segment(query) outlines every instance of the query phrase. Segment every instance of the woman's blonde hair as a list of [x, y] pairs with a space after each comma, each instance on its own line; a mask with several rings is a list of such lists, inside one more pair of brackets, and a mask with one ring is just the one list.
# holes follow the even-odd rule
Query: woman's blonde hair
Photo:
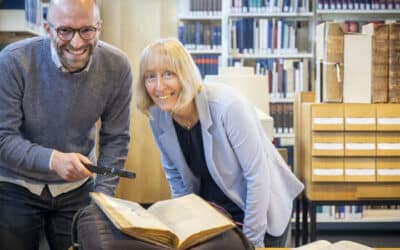
[[201, 85], [201, 76], [198, 69], [191, 56], [181, 43], [176, 38], [166, 38], [153, 41], [141, 53], [139, 64], [139, 72], [137, 80], [135, 84], [134, 100], [138, 109], [148, 116], [150, 115], [149, 110], [154, 103], [146, 91], [145, 82], [145, 74], [150, 65], [158, 64], [164, 68], [175, 73], [181, 86], [181, 92], [173, 111], [174, 112], [188, 105], [193, 99]]

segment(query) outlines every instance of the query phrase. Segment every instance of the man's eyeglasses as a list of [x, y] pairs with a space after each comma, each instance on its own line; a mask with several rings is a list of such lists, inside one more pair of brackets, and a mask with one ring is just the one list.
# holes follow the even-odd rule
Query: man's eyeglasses
[[53, 28], [56, 31], [58, 38], [64, 41], [68, 41], [72, 40], [75, 35], [75, 32], [78, 32], [80, 36], [83, 40], [91, 40], [95, 38], [99, 27], [95, 27], [99, 24], [97, 23], [96, 22], [96, 26], [88, 26], [82, 27], [78, 29], [74, 29], [70, 27], [60, 26], [62, 27], [56, 27], [52, 24], [49, 21], [49, 26]]
[[172, 80], [176, 78], [176, 74], [174, 72], [170, 71], [167, 70], [160, 74], [153, 72], [146, 73], [144, 77], [145, 83], [147, 86], [152, 87], [158, 82], [159, 76], [159, 74], [164, 81], [168, 81]]

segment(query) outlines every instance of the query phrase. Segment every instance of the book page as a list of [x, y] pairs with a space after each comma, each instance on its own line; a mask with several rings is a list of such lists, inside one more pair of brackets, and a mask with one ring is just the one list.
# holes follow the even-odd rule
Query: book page
[[92, 197], [99, 206], [106, 214], [107, 216], [118, 229], [135, 228], [142, 228], [157, 229], [169, 231], [170, 229], [163, 223], [137, 203], [130, 201], [120, 199], [107, 196], [101, 193], [91, 193]]
[[[173, 230], [180, 240], [181, 243], [192, 235], [207, 230], [220, 228], [222, 232], [234, 227], [233, 222], [218, 211], [201, 198], [193, 194], [192, 194], [170, 200], [161, 201], [156, 203], [147, 210], [156, 216]], [[212, 235], [219, 234], [216, 233]]]
[[344, 241], [340, 241], [333, 244], [334, 250], [375, 250], [375, 248], [372, 248], [362, 244], [355, 242], [351, 241], [347, 241], [343, 240]]
[[307, 244], [300, 247], [294, 248], [292, 249], [301, 250], [334, 250], [333, 246], [332, 245], [329, 241], [323, 240], [317, 240], [319, 241], [312, 242]]
[[334, 243], [333, 244], [328, 241], [324, 240], [320, 240], [292, 249], [301, 250], [375, 250], [375, 248], [372, 248], [362, 244], [350, 241], [345, 241], [345, 240]]

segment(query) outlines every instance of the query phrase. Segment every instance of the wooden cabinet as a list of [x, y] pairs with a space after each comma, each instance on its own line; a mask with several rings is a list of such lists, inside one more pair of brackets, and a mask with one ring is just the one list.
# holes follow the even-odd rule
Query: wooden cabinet
[[400, 123], [399, 104], [351, 104], [305, 103], [297, 102], [302, 98], [297, 98], [295, 110], [299, 110], [301, 115], [295, 128], [296, 135], [301, 135], [296, 140], [296, 152], [301, 150], [302, 154], [297, 154], [296, 162], [297, 174], [305, 184], [305, 193], [309, 200], [350, 200], [387, 198], [394, 199], [400, 198], [400, 131], [399, 127]]

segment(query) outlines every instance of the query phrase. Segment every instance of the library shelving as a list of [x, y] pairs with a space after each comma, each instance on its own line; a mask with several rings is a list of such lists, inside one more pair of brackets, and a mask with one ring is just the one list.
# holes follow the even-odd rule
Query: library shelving
[[46, 19], [49, 0], [26, 0], [25, 3], [24, 9], [0, 9], [0, 32], [28, 32], [34, 35], [40, 35], [44, 33], [43, 26], [43, 21]]
[[[276, 124], [275, 133], [277, 138], [293, 137], [293, 127], [288, 127], [292, 118], [288, 120], [287, 113], [292, 111], [293, 96], [296, 91], [309, 91], [311, 87], [312, 64], [314, 47], [313, 39], [314, 29], [314, 6], [310, 0], [286, 1], [249, 1], [239, 0], [235, 1], [227, 0], [180, 0], [178, 8], [178, 37], [191, 53], [199, 67], [202, 74], [218, 74], [218, 68], [236, 65], [254, 67], [256, 74], [268, 76], [268, 86], [271, 106], [270, 110], [278, 112], [271, 114], [277, 117], [282, 124]], [[217, 32], [209, 31], [208, 25], [215, 25]], [[205, 63], [210, 61], [218, 64], [210, 66]], [[209, 59], [210, 54], [214, 54], [214, 58]], [[215, 47], [215, 40], [218, 41]]]
[[358, 1], [354, 0], [344, 0], [340, 1], [337, 1], [337, 4], [330, 3], [330, 1], [326, 1], [323, 3], [319, 2], [317, 3], [315, 16], [316, 22], [323, 22], [327, 21], [344, 22], [348, 26], [346, 32], [361, 32], [362, 25], [372, 21], [373, 22], [394, 22], [400, 20], [400, 3], [393, 3], [396, 1], [389, 1], [382, 0], [378, 2], [375, 0]]
[[295, 91], [303, 91], [309, 89], [310, 77], [310, 69], [309, 64], [313, 57], [313, 43], [311, 42], [314, 30], [313, 19], [314, 14], [312, 6], [309, 1], [284, 1], [280, 2], [266, 1], [235, 1], [230, 4], [226, 17], [228, 24], [227, 38], [223, 41], [228, 45], [227, 52], [228, 65], [234, 65], [238, 64], [246, 66], [254, 66], [256, 74], [260, 74], [267, 75], [269, 79], [269, 88], [270, 98], [275, 103], [287, 103], [286, 99], [292, 99]]
[[[14, 2], [8, 2], [15, 8], [0, 9], [0, 51], [4, 47], [11, 43], [22, 39], [31, 37], [37, 34], [36, 32], [29, 28], [25, 19], [26, 13], [24, 9], [23, 2], [21, 7]], [[8, 5], [4, 2], [3, 3], [4, 5]]]
[[40, 35], [44, 34], [45, 32], [43, 27], [43, 23], [47, 18], [47, 12], [49, 4], [49, 0], [25, 0], [25, 19], [27, 30], [28, 31], [35, 34]]
[[[325, 223], [328, 228], [330, 223], [347, 223], [351, 224], [370, 223], [377, 223], [396, 224], [400, 219], [398, 197], [393, 192], [393, 190], [398, 190], [398, 183], [394, 182], [392, 185], [379, 183], [380, 174], [381, 158], [375, 158], [375, 169], [364, 170], [357, 172], [366, 174], [367, 172], [376, 174], [376, 185], [368, 186], [371, 184], [361, 183], [352, 191], [348, 191], [354, 193], [354, 197], [348, 197], [340, 196], [332, 200], [327, 201], [323, 199], [312, 197], [309, 205], [310, 217], [311, 240], [316, 238], [316, 224]], [[341, 1], [321, 1], [317, 3], [315, 18], [317, 23], [331, 21], [344, 23], [344, 32], [361, 32], [362, 26], [370, 22], [394, 22], [400, 20], [400, 5], [395, 6], [394, 1], [362, 1], [345, 0]], [[371, 195], [374, 194], [374, 190], [383, 190], [385, 185], [390, 185], [386, 188], [392, 191], [383, 191], [375, 193], [376, 197], [371, 197], [357, 198], [357, 193], [369, 186], [370, 190]], [[312, 185], [314, 189], [323, 184], [326, 189], [328, 184], [317, 183]], [[373, 165], [374, 161], [364, 163], [364, 167]], [[344, 171], [346, 171], [346, 164], [349, 165], [349, 161], [344, 161]], [[358, 136], [357, 132], [356, 134], [347, 134], [347, 139], [351, 136]], [[353, 184], [346, 183], [342, 185], [348, 188]], [[400, 172], [392, 169], [388, 171], [395, 175], [393, 172]], [[368, 161], [366, 158], [362, 160]], [[380, 216], [376, 216], [378, 212]]]
[[222, 28], [223, 24], [222, 9], [222, 0], [201, 1], [193, 0], [190, 1], [180, 0], [178, 7], [178, 38], [188, 50], [191, 54], [195, 62], [198, 66], [203, 79], [207, 75], [214, 75], [218, 74], [218, 69], [221, 64], [222, 46]]

